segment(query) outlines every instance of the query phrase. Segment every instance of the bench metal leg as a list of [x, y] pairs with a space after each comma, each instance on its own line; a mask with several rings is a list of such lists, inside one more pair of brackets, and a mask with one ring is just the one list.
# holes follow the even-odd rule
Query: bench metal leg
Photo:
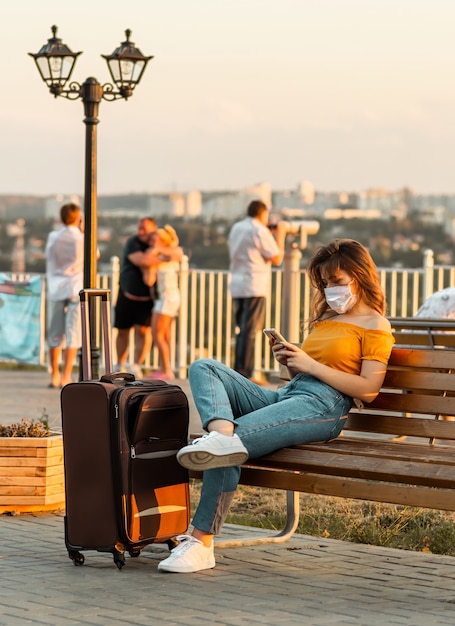
[[286, 541], [292, 537], [298, 525], [300, 509], [299, 504], [300, 496], [299, 492], [286, 491], [286, 510], [287, 512], [286, 523], [283, 529], [277, 534], [258, 537], [247, 536], [234, 540], [227, 540], [215, 541], [215, 547], [220, 548], [250, 546], [268, 543], [281, 543]]

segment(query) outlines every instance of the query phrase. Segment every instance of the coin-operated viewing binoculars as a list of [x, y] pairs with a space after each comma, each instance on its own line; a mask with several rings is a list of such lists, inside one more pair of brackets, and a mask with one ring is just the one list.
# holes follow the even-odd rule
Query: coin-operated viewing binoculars
[[284, 335], [289, 341], [296, 342], [301, 342], [301, 320], [308, 318], [308, 311], [302, 311], [301, 306], [301, 275], [302, 273], [300, 265], [302, 257], [302, 251], [307, 247], [307, 239], [309, 235], [313, 235], [318, 233], [320, 225], [318, 221], [312, 220], [290, 220], [285, 222], [287, 226], [287, 231], [286, 235], [291, 235], [300, 237], [299, 243], [290, 240], [286, 246], [284, 257], [283, 267], [282, 309], [281, 314], [281, 329]]
[[[286, 234], [291, 235], [300, 236], [300, 243], [298, 247], [302, 250], [306, 248], [308, 235], [313, 235], [318, 233], [320, 225], [318, 221], [314, 220], [294, 220], [290, 221], [285, 221], [287, 228]], [[276, 222], [268, 225], [272, 231], [277, 226]]]

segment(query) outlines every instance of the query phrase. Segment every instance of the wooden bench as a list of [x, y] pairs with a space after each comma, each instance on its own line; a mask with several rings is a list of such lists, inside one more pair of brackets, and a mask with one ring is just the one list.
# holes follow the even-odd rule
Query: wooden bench
[[430, 347], [437, 347], [449, 349], [455, 349], [455, 319], [431, 319], [411, 317], [389, 317], [390, 324], [391, 323], [397, 346]]
[[216, 544], [225, 547], [287, 541], [296, 530], [299, 518], [299, 492], [455, 511], [455, 421], [444, 421], [443, 416], [455, 416], [455, 351], [432, 348], [419, 349], [394, 347], [392, 353], [383, 387], [377, 398], [361, 410], [352, 409], [341, 437], [329, 442], [284, 448], [258, 459], [250, 460], [242, 467], [241, 484], [283, 490], [287, 492], [287, 520], [284, 528], [276, 535], [258, 538], [248, 538]]

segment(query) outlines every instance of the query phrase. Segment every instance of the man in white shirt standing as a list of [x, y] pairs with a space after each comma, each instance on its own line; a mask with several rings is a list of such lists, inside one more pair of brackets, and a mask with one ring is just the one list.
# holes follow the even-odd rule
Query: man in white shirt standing
[[[49, 387], [59, 388], [71, 382], [71, 374], [81, 342], [81, 330], [79, 292], [83, 287], [84, 243], [84, 237], [82, 229], [82, 215], [80, 207], [73, 203], [69, 203], [62, 206], [60, 210], [60, 216], [64, 226], [49, 234], [46, 246], [46, 273], [48, 297], [48, 341], [51, 371], [51, 380]], [[65, 346], [63, 366], [61, 376], [59, 369], [62, 346]]]
[[248, 205], [246, 218], [234, 224], [229, 235], [230, 263], [230, 291], [234, 303], [236, 323], [239, 329], [236, 340], [234, 369], [251, 380], [254, 369], [254, 352], [255, 338], [258, 331], [264, 324], [265, 300], [270, 284], [272, 265], [280, 265], [283, 259], [286, 230], [286, 222], [279, 222], [274, 229], [274, 236], [267, 226], [269, 214], [267, 206], [261, 200], [254, 200]]

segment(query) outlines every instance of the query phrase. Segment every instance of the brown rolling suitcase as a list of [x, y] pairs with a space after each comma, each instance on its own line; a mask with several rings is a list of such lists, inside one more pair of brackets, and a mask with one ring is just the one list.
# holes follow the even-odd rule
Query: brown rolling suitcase
[[[189, 418], [188, 402], [185, 394], [179, 386], [161, 381], [142, 381], [127, 373], [103, 375], [99, 381], [85, 380], [67, 385], [62, 389], [61, 400], [65, 471], [66, 512], [65, 517], [65, 541], [69, 556], [77, 566], [85, 562], [82, 550], [94, 550], [111, 553], [119, 570], [125, 563], [125, 550], [132, 556], [138, 556], [145, 545], [156, 542], [167, 542], [171, 548], [175, 543], [175, 536], [187, 530], [189, 523], [189, 484], [188, 473], [176, 460], [176, 452], [187, 443]], [[111, 369], [109, 303], [110, 295], [108, 290], [84, 290], [80, 292], [83, 334], [82, 358], [84, 378], [90, 369], [90, 347], [87, 305], [92, 297], [100, 297], [102, 305], [105, 369], [108, 373]]]

